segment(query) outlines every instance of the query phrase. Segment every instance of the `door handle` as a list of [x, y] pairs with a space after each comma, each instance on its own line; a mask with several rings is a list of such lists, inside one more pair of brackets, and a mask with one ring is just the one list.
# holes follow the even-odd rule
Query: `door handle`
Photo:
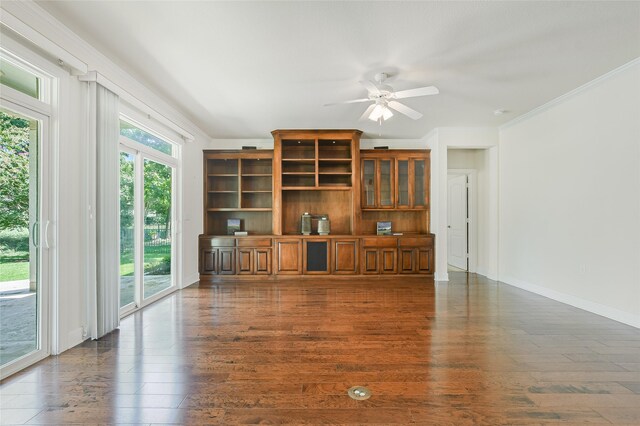
[[37, 221], [35, 221], [32, 226], [31, 231], [31, 235], [32, 243], [34, 247], [39, 248], [39, 237], [37, 242], [36, 240], [36, 228], [39, 224], [39, 222]]

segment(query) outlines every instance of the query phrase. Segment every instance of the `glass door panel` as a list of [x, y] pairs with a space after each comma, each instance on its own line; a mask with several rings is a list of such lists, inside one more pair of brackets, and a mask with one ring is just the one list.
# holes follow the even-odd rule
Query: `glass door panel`
[[144, 273], [143, 286], [145, 299], [150, 297], [172, 286], [172, 231], [171, 227], [172, 219], [172, 192], [173, 168], [168, 166], [145, 158], [143, 167], [144, 231], [143, 237], [144, 247]]
[[426, 205], [425, 194], [425, 160], [414, 160], [414, 207], [423, 207]]
[[376, 180], [375, 175], [375, 160], [363, 160], [363, 196], [362, 203], [363, 207], [375, 207], [376, 204], [375, 195], [376, 190], [375, 185]]
[[392, 179], [392, 160], [386, 160], [383, 159], [379, 160], [380, 174], [380, 207], [393, 207], [393, 186]]
[[135, 304], [135, 274], [136, 270], [135, 253], [135, 239], [136, 231], [134, 214], [135, 198], [135, 155], [122, 151], [120, 153], [120, 308], [130, 305]]
[[4, 366], [41, 349], [41, 285], [42, 279], [40, 271], [41, 249], [41, 237], [44, 232], [41, 225], [40, 186], [40, 121], [0, 108], [0, 127], [2, 148], [0, 152], [0, 327], [0, 365]]
[[398, 160], [398, 207], [409, 207], [409, 164], [408, 160]]

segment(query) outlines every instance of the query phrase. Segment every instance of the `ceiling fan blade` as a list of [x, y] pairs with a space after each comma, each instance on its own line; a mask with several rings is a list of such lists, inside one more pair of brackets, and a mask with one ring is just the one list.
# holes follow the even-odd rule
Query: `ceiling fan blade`
[[395, 101], [389, 101], [387, 105], [389, 107], [415, 120], [419, 119], [424, 115], [419, 112], [399, 102]]
[[362, 115], [359, 120], [363, 121], [364, 120], [368, 119], [369, 116], [375, 107], [376, 106], [375, 102], [368, 107]]
[[432, 95], [438, 94], [439, 90], [433, 86], [428, 86], [426, 87], [417, 88], [400, 91], [395, 92], [395, 98], [398, 99], [413, 97]]
[[366, 98], [361, 98], [363, 99], [358, 99], [340, 102], [339, 102], [324, 104], [324, 106], [330, 106], [344, 104], [358, 103], [370, 101], [370, 99]]
[[369, 93], [372, 94], [380, 94], [380, 92], [376, 85], [372, 82], [367, 80], [363, 80], [365, 81], [360, 81], [360, 85], [361, 84], [366, 87]]

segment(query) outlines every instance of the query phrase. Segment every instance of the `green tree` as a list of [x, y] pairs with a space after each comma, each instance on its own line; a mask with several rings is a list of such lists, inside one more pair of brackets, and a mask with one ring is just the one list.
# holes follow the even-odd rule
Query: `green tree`
[[0, 130], [1, 136], [0, 157], [0, 229], [6, 229], [27, 228], [29, 224], [29, 160], [30, 136], [30, 121], [0, 111]]
[[168, 166], [149, 160], [145, 160], [144, 169], [144, 198], [145, 218], [155, 214], [155, 219], [150, 223], [159, 224], [163, 224], [167, 230], [171, 219], [171, 200], [172, 178], [172, 168]]
[[128, 153], [120, 152], [120, 217], [121, 227], [125, 228], [129, 228], [133, 227], [134, 197], [134, 162], [132, 157]]

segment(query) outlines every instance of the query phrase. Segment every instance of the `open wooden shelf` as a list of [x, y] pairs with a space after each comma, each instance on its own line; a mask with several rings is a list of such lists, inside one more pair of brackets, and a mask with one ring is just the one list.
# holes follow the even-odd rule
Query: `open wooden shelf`
[[251, 211], [258, 212], [267, 211], [271, 211], [274, 209], [270, 208], [210, 208], [206, 210], [209, 212], [219, 212], [240, 211]]
[[273, 177], [273, 151], [204, 151], [205, 196], [205, 202], [204, 232], [208, 234], [217, 234], [226, 235], [227, 219], [241, 219], [242, 229], [252, 234], [268, 234], [272, 233]]

